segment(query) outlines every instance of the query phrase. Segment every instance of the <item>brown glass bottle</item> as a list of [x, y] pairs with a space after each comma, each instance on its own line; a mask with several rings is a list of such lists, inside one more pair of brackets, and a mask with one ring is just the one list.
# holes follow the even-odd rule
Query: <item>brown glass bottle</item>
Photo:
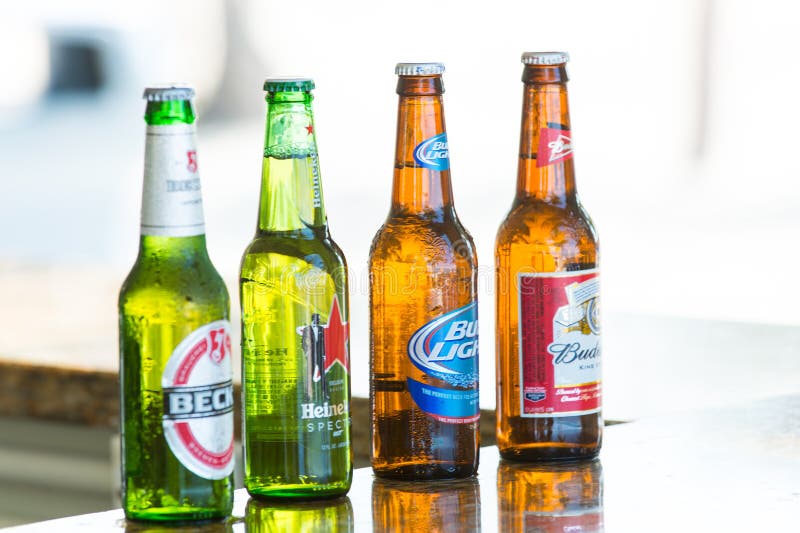
[[479, 438], [477, 319], [477, 261], [473, 241], [458, 219], [453, 204], [442, 99], [442, 64], [401, 64], [397, 66], [399, 103], [396, 152], [391, 208], [386, 221], [375, 236], [370, 253], [370, 345], [371, 463], [376, 476], [413, 480], [456, 478], [474, 475], [477, 471]]
[[534, 464], [524, 464], [501, 461], [497, 471], [498, 531], [510, 532], [531, 531], [546, 533], [578, 532], [585, 533], [600, 533], [604, 532], [602, 465], [598, 459], [588, 461], [566, 462], [546, 462]]
[[598, 239], [592, 222], [577, 198], [567, 96], [567, 53], [523, 53], [523, 109], [516, 195], [508, 215], [499, 228], [496, 241], [496, 364], [497, 386], [497, 444], [503, 458], [515, 460], [577, 459], [597, 456], [601, 445], [602, 421], [600, 410], [600, 346], [598, 279]]

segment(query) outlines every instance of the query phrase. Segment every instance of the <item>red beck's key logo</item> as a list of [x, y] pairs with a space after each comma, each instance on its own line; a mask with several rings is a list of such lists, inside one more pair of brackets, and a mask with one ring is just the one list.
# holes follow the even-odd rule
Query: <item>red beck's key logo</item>
[[187, 151], [187, 169], [192, 173], [196, 173], [198, 169], [197, 160], [197, 155], [195, 150]]
[[540, 136], [537, 157], [537, 167], [542, 167], [550, 165], [560, 161], [565, 161], [573, 157], [573, 148], [570, 130], [565, 130], [554, 128], [542, 128], [540, 132]]

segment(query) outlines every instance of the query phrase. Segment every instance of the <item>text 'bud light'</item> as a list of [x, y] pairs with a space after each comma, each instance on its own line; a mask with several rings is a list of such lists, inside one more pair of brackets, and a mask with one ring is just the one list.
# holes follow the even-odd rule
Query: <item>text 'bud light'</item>
[[414, 159], [416, 164], [424, 168], [441, 171], [449, 169], [449, 154], [447, 136], [446, 132], [428, 138], [416, 146], [413, 153]]

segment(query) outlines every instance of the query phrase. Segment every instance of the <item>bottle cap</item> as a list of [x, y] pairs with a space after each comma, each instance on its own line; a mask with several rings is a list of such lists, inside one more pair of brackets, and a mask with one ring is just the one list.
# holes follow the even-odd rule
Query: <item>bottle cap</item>
[[437, 75], [443, 74], [445, 71], [444, 63], [431, 62], [426, 63], [397, 63], [395, 70], [395, 75], [406, 76], [414, 76]]
[[316, 87], [313, 79], [305, 77], [276, 77], [272, 78], [267, 78], [264, 83], [263, 89], [268, 92], [307, 92], [312, 90]]
[[524, 52], [521, 57], [522, 64], [531, 65], [554, 65], [567, 63], [569, 60], [569, 54], [565, 52]]
[[191, 100], [195, 95], [195, 90], [191, 85], [185, 84], [170, 84], [168, 85], [157, 85], [146, 87], [143, 94], [143, 98], [151, 102], [169, 101], [178, 100]]

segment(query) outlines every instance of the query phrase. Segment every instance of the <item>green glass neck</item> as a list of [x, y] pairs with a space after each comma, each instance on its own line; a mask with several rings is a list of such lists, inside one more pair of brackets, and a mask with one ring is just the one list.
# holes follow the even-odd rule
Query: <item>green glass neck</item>
[[192, 100], [171, 100], [169, 101], [148, 101], [145, 112], [145, 122], [149, 125], [154, 126], [180, 124], [193, 124], [197, 118]]
[[258, 232], [291, 232], [325, 227], [327, 222], [323, 199], [320, 173], [314, 129], [312, 106], [313, 96], [308, 92], [277, 92], [267, 94], [267, 112], [258, 227]]
[[139, 261], [154, 261], [165, 262], [205, 260], [209, 260], [207, 251], [205, 234], [185, 237], [173, 237], [163, 236], [141, 235], [139, 246]]

